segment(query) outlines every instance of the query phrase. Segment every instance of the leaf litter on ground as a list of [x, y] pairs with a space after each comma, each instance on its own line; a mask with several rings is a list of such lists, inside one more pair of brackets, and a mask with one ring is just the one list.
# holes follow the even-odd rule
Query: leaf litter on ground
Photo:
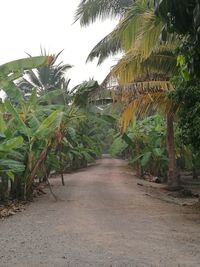
[[20, 212], [24, 210], [25, 210], [25, 206], [27, 202], [23, 201], [11, 201], [5, 204], [0, 205], [0, 219], [3, 219], [10, 216], [14, 215], [18, 212]]

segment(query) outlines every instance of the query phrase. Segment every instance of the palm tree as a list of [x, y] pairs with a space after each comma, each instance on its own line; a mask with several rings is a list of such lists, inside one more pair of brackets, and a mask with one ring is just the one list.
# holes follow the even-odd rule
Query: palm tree
[[[178, 186], [178, 179], [176, 167], [174, 144], [173, 121], [175, 112], [173, 104], [167, 99], [167, 92], [173, 89], [169, 79], [177, 72], [176, 61], [174, 53], [178, 43], [175, 35], [169, 35], [165, 36], [165, 42], [161, 39], [164, 29], [164, 25], [161, 20], [161, 19], [155, 16], [153, 6], [154, 8], [153, 1], [151, 4], [151, 8], [145, 9], [143, 5], [144, 1], [138, 1], [134, 9], [128, 11], [119, 28], [119, 34], [121, 34], [123, 46], [126, 53], [123, 57], [113, 69], [112, 74], [116, 77], [120, 84], [133, 83], [136, 93], [133, 93], [133, 96], [128, 98], [130, 102], [125, 107], [122, 117], [125, 121], [126, 128], [129, 120], [133, 119], [133, 115], [139, 111], [141, 113], [145, 113], [149, 110], [156, 109], [162, 109], [166, 115], [167, 131], [167, 147], [169, 160], [168, 183], [169, 187], [173, 188]], [[142, 20], [137, 17], [137, 9], [143, 10]], [[139, 21], [140, 23], [139, 31], [135, 28]]]
[[[16, 84], [21, 90], [26, 96], [26, 94], [30, 95], [34, 87], [37, 91], [37, 94], [41, 96], [50, 91], [56, 90], [57, 89], [61, 89], [65, 92], [67, 92], [68, 87], [69, 83], [70, 80], [66, 79], [65, 75], [67, 70], [73, 66], [59, 62], [61, 63], [56, 64], [56, 62], [62, 51], [55, 55], [52, 56], [53, 60], [48, 65], [44, 66], [31, 70], [26, 71], [23, 76], [23, 77], [17, 80], [16, 79]], [[42, 56], [46, 56], [47, 54], [45, 50], [43, 52], [41, 49], [41, 54]]]
[[169, 158], [169, 162], [168, 185], [175, 188], [178, 182], [177, 177], [175, 159], [175, 153], [173, 143], [173, 106], [169, 102], [166, 96], [166, 92], [173, 88], [169, 80], [176, 71], [176, 60], [174, 56], [174, 51], [177, 45], [176, 38], [172, 35], [164, 36], [164, 25], [159, 17], [156, 17], [154, 13], [154, 1], [139, 0], [132, 2], [128, 9], [123, 14], [119, 23], [112, 33], [105, 37], [91, 52], [88, 58], [91, 61], [94, 57], [98, 57], [100, 63], [109, 55], [122, 49], [125, 53], [123, 57], [113, 69], [109, 77], [113, 77], [118, 81], [119, 85], [126, 85], [130, 82], [133, 89], [128, 95], [124, 87], [122, 87], [122, 97], [120, 100], [124, 105], [124, 111], [122, 115], [122, 120], [124, 128], [128, 126], [130, 121], [134, 118], [134, 114], [146, 110], [162, 106], [168, 107], [165, 110], [167, 117], [167, 126], [168, 132], [167, 137], [167, 143]]

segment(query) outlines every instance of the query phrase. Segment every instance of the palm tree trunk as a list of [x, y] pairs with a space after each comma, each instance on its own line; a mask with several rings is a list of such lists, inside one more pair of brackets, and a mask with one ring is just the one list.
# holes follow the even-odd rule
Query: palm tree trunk
[[174, 115], [173, 112], [168, 112], [167, 117], [167, 142], [168, 160], [168, 188], [171, 189], [177, 189], [179, 186], [179, 179], [177, 171], [176, 160], [175, 156], [174, 139], [174, 127], [173, 123], [174, 119]]
[[[136, 172], [137, 176], [141, 178], [143, 176], [143, 172], [141, 164], [141, 161], [140, 160], [136, 162]], [[136, 146], [135, 150], [136, 152], [136, 156], [139, 156], [141, 153], [140, 149], [140, 145], [138, 141], [136, 139]]]

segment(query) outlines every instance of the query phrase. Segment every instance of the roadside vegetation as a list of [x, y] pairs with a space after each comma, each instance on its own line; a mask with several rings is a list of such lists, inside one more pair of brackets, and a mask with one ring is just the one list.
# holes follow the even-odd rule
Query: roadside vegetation
[[71, 91], [68, 90], [69, 81], [64, 78], [66, 70], [71, 66], [56, 63], [58, 56], [43, 56], [36, 58], [32, 57], [11, 62], [0, 67], [1, 84], [7, 95], [5, 100], [0, 105], [0, 153], [1, 157], [0, 162], [0, 200], [17, 199], [29, 199], [31, 196], [36, 184], [44, 181], [49, 183], [48, 177], [53, 172], [61, 175], [62, 184], [64, 185], [63, 173], [78, 169], [86, 166], [102, 155], [103, 141], [106, 134], [106, 129], [110, 123], [109, 116], [104, 116], [93, 109], [99, 110], [95, 103], [90, 104], [90, 98], [98, 86], [96, 81], [91, 80], [77, 86]]
[[113, 31], [104, 38], [93, 48], [88, 57], [88, 61], [98, 58], [98, 65], [110, 56], [114, 56], [121, 52], [123, 56], [112, 69], [103, 84], [106, 89], [112, 91], [113, 101], [121, 104], [121, 112], [119, 124], [121, 135], [117, 134], [111, 149], [112, 155], [128, 155], [130, 162], [142, 177], [146, 172], [157, 176], [161, 176], [167, 181], [169, 189], [178, 189], [180, 185], [180, 170], [192, 171], [194, 179], [198, 177], [199, 161], [199, 147], [198, 143], [199, 137], [199, 68], [200, 55], [199, 48], [200, 6], [198, 1], [191, 0], [185, 1], [158, 0], [102, 1], [89, 1], [82, 0], [77, 9], [76, 18], [82, 26], [87, 26], [99, 19], [118, 18], [119, 22]]
[[87, 60], [90, 61], [97, 58], [100, 65], [106, 58], [122, 53], [122, 57], [108, 75], [102, 85], [93, 80], [87, 81], [69, 90], [70, 79], [66, 79], [66, 72], [72, 66], [57, 62], [61, 52], [55, 55], [47, 55], [44, 49], [39, 57], [31, 57], [14, 61], [0, 66], [0, 86], [6, 92], [6, 97], [0, 104], [0, 200], [15, 199], [29, 199], [36, 185], [41, 182], [49, 182], [49, 178], [52, 172], [59, 174], [64, 185], [63, 173], [87, 166], [104, 153], [127, 158], [140, 177], [150, 174], [167, 183], [169, 188], [173, 190], [180, 188], [180, 170], [192, 171], [194, 179], [198, 177], [198, 171], [200, 167], [200, 155], [199, 151], [200, 137], [199, 105], [200, 77], [199, 65], [200, 61], [200, 11], [200, 6], [198, 2], [193, 0], [184, 1], [156, 0], [126, 0], [111, 1], [97, 0], [82, 0], [77, 8], [75, 20], [83, 26], [87, 26], [99, 19], [119, 18], [119, 22], [114, 30], [97, 44], [90, 53]]

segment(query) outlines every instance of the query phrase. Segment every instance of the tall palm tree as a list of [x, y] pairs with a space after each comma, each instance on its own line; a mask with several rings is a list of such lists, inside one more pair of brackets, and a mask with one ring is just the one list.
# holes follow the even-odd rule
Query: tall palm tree
[[173, 128], [174, 108], [167, 96], [168, 91], [173, 89], [169, 79], [177, 72], [176, 60], [174, 53], [177, 43], [172, 36], [168, 36], [164, 43], [160, 39], [163, 29], [162, 22], [156, 18], [152, 10], [144, 13], [143, 18], [143, 22], [140, 28], [140, 32], [136, 36], [134, 33], [123, 37], [124, 45], [126, 53], [123, 57], [113, 69], [112, 74], [116, 77], [120, 84], [134, 83], [134, 92], [131, 92], [131, 98], [130, 95], [123, 96], [123, 100], [128, 98], [128, 105], [126, 102], [122, 118], [125, 129], [137, 113], [147, 113], [147, 111], [154, 109], [162, 109], [166, 115], [167, 139], [167, 146], [169, 163], [168, 178], [168, 186], [175, 189], [178, 185], [178, 177], [176, 169], [176, 164], [174, 144], [174, 135]]
[[134, 89], [131, 94], [126, 94], [126, 90], [124, 90], [122, 99], [129, 99], [124, 104], [124, 111], [122, 116], [122, 120], [126, 128], [129, 123], [134, 117], [134, 113], [145, 108], [146, 111], [153, 106], [157, 107], [164, 103], [169, 107], [166, 109], [167, 119], [167, 124], [168, 134], [167, 143], [169, 158], [169, 174], [168, 183], [171, 188], [177, 185], [177, 177], [175, 165], [175, 153], [173, 145], [173, 108], [168, 103], [166, 92], [173, 87], [169, 81], [170, 77], [176, 72], [176, 61], [174, 55], [174, 51], [177, 44], [176, 39], [171, 35], [164, 36], [164, 26], [161, 20], [154, 13], [154, 0], [137, 0], [132, 2], [121, 16], [119, 23], [112, 33], [107, 36], [101, 41], [97, 45], [91, 52], [88, 58], [90, 61], [95, 57], [99, 57], [100, 64], [107, 56], [120, 50], [124, 50], [124, 56], [113, 69], [110, 77], [114, 76], [121, 86], [131, 82]]
[[[120, 124], [122, 130], [124, 133], [132, 121], [148, 115], [158, 111], [162, 112], [166, 117], [167, 140], [166, 140], [168, 155], [168, 188], [176, 188], [179, 184], [177, 172], [176, 167], [176, 162], [174, 144], [174, 137], [173, 124], [174, 116], [176, 109], [172, 101], [168, 98], [168, 93], [172, 90], [174, 90], [170, 82], [166, 83], [165, 81], [162, 87], [161, 85], [163, 77], [158, 75], [156, 78], [160, 80], [155, 80], [149, 81], [149, 76], [147, 81], [138, 81], [127, 85], [121, 86], [115, 89], [113, 95], [114, 100], [121, 103], [123, 107], [123, 110], [121, 116], [121, 120]], [[152, 76], [152, 79], [155, 79], [155, 76]]]

